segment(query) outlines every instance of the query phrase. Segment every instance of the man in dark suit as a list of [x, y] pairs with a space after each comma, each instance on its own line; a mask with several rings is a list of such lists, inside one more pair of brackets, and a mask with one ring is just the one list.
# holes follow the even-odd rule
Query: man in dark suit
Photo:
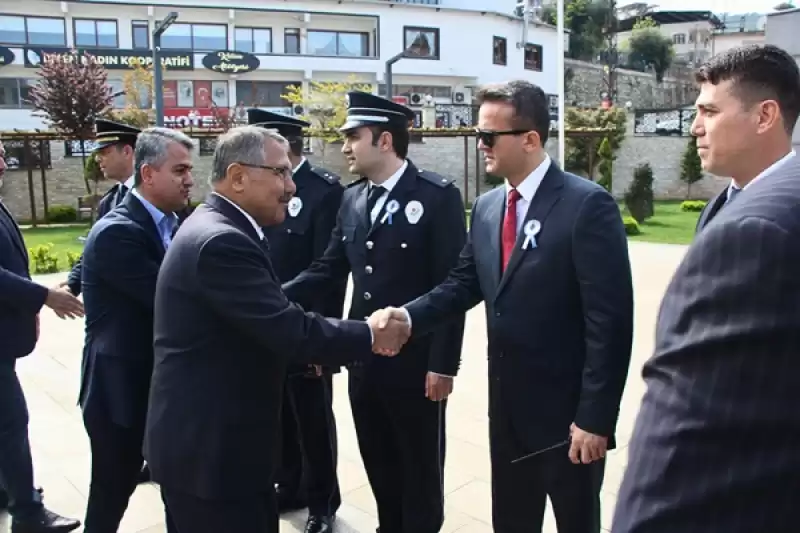
[[703, 229], [689, 249], [667, 289], [657, 322], [655, 354], [644, 366], [643, 376], [647, 386], [628, 451], [628, 464], [618, 496], [612, 530], [617, 533], [706, 532], [746, 533], [753, 532], [786, 533], [798, 531], [796, 518], [800, 480], [800, 413], [795, 402], [800, 385], [800, 210], [800, 161], [791, 146], [791, 134], [800, 113], [800, 72], [792, 56], [775, 46], [755, 45], [733, 49], [712, 57], [696, 73], [700, 88], [692, 134], [697, 136], [703, 168], [712, 174], [732, 177], [732, 186], [739, 190]]
[[[106, 178], [118, 182], [101, 197], [97, 207], [97, 219], [102, 218], [115, 207], [121, 203], [134, 184], [134, 149], [137, 137], [140, 132], [138, 128], [104, 119], [95, 119], [95, 140], [96, 144], [95, 155], [98, 165]], [[69, 274], [67, 280], [61, 283], [58, 287], [66, 287], [73, 295], [78, 296], [81, 292], [81, 282], [82, 256], [75, 264]]]
[[[336, 468], [337, 462], [336, 430], [332, 402], [332, 375], [338, 368], [303, 365], [289, 365], [283, 400], [281, 462], [275, 477], [279, 512], [309, 506], [306, 533], [324, 533], [331, 530], [333, 517], [341, 504]], [[270, 244], [270, 259], [280, 281], [285, 282], [292, 279], [323, 254], [330, 240], [343, 192], [340, 177], [324, 169], [312, 166], [303, 155], [304, 142], [303, 130], [309, 123], [298, 119], [258, 109], [249, 109], [247, 118], [251, 124], [278, 131], [289, 143], [289, 159], [293, 169], [293, 180], [296, 191], [287, 208], [287, 216], [282, 224], [264, 228], [266, 238]], [[306, 309], [325, 316], [342, 317], [347, 281], [342, 279], [339, 285], [311, 303]]]
[[[43, 306], [48, 306], [62, 318], [83, 317], [83, 304], [73, 296], [63, 291], [47, 288], [31, 280], [29, 272], [29, 260], [23, 237], [12, 215], [0, 200], [0, 511], [8, 509], [12, 516], [12, 533], [41, 533], [71, 531], [81, 526], [79, 521], [59, 516], [43, 506], [40, 492], [34, 488], [32, 459], [28, 435], [28, 412], [25, 398], [16, 371], [16, 360], [28, 355], [33, 351], [39, 335], [39, 312]], [[0, 179], [6, 170], [4, 146], [0, 141]]]
[[506, 184], [479, 197], [473, 205], [469, 238], [459, 262], [442, 285], [401, 309], [381, 313], [410, 323], [413, 338], [483, 302], [486, 308], [489, 367], [489, 404], [494, 530], [499, 533], [528, 533], [541, 530], [547, 495], [552, 502], [559, 533], [598, 533], [600, 529], [600, 493], [606, 451], [615, 447], [614, 433], [631, 353], [633, 322], [632, 280], [625, 233], [618, 207], [610, 194], [598, 184], [560, 170], [543, 151], [550, 125], [547, 97], [540, 88], [523, 80], [481, 90], [478, 137], [489, 173], [506, 177]]
[[178, 224], [176, 212], [185, 206], [192, 184], [192, 159], [193, 141], [181, 132], [155, 127], [140, 133], [135, 150], [135, 175], [134, 186], [121, 204], [94, 225], [86, 241], [82, 271], [86, 319], [86, 337], [83, 357], [80, 398], [84, 422], [92, 449], [92, 473], [85, 523], [86, 533], [116, 532], [135, 487], [143, 463], [142, 448], [150, 381], [153, 367], [153, 310], [156, 281], [161, 262]]
[[286, 370], [290, 363], [341, 364], [371, 355], [370, 350], [395, 355], [406, 338], [404, 328], [372, 334], [373, 326], [360, 322], [324, 318], [289, 302], [281, 289], [261, 227], [282, 224], [295, 189], [286, 141], [276, 133], [256, 126], [234, 128], [218, 139], [212, 166], [212, 192], [184, 223], [165, 256], [157, 282], [155, 304], [155, 362], [150, 393], [144, 451], [155, 482], [159, 483], [177, 529], [194, 533], [245, 532], [278, 533], [278, 519], [273, 482], [280, 434], [280, 414]]
[[[348, 120], [342, 128], [346, 138], [342, 150], [348, 160], [351, 172], [365, 176], [346, 188], [331, 241], [325, 255], [283, 288], [290, 299], [304, 304], [315, 300], [330, 287], [338, 287], [353, 273], [353, 298], [349, 316], [360, 319], [387, 305], [397, 305], [425, 293], [443, 280], [455, 264], [466, 237], [464, 206], [458, 189], [450, 179], [419, 169], [406, 158], [409, 144], [408, 126], [414, 114], [406, 107], [371, 94], [354, 92], [349, 93]], [[376, 357], [349, 370], [349, 393], [360, 451], [377, 505], [381, 533], [438, 533], [444, 519], [443, 486], [446, 400], [459, 367], [464, 323], [464, 313], [448, 324], [404, 347], [402, 356], [392, 360]]]

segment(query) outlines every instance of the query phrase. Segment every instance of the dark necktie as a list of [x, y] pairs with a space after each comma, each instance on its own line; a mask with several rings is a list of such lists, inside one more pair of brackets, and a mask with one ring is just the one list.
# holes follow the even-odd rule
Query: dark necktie
[[118, 206], [123, 200], [125, 196], [128, 191], [127, 187], [121, 183], [117, 185], [117, 190], [115, 194], [114, 203], [114, 207]]
[[383, 194], [386, 190], [381, 186], [371, 185], [369, 191], [367, 202], [367, 221], [369, 226], [372, 226], [372, 221], [371, 214], [378, 200]]
[[517, 214], [516, 205], [521, 196], [517, 189], [513, 188], [508, 192], [507, 208], [502, 229], [502, 271], [504, 272], [511, 256], [516, 241], [517, 225]]

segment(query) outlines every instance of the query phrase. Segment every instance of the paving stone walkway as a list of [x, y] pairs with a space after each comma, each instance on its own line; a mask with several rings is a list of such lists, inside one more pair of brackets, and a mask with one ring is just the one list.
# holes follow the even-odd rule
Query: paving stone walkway
[[[44, 487], [47, 505], [61, 514], [83, 518], [89, 485], [90, 457], [88, 442], [76, 403], [83, 338], [83, 323], [78, 321], [60, 321], [50, 310], [42, 312], [42, 335], [34, 354], [20, 361], [18, 367], [30, 409], [30, 430], [37, 483]], [[490, 470], [488, 442], [487, 395], [484, 310], [480, 306], [468, 314], [462, 366], [447, 412], [446, 519], [442, 533], [490, 533]], [[619, 449], [610, 454], [602, 495], [604, 528], [609, 527], [618, 488], [626, 463], [626, 447], [644, 388], [640, 375], [641, 365], [652, 353], [654, 327], [659, 303], [668, 282], [685, 251], [685, 247], [632, 242], [630, 248], [634, 272], [636, 314], [634, 352], [618, 428]], [[372, 533], [377, 525], [375, 505], [359, 455], [346, 390], [346, 376], [345, 372], [335, 377], [335, 404], [339, 441], [339, 476], [344, 502], [338, 514], [337, 529], [338, 533]], [[137, 488], [119, 533], [164, 533], [162, 504], [156, 486], [147, 485]], [[283, 518], [282, 532], [301, 532], [305, 523], [305, 512], [298, 512]], [[41, 276], [38, 280], [49, 286], [63, 279], [64, 275]], [[556, 526], [548, 508], [545, 533], [556, 533]], [[0, 514], [0, 533], [8, 532], [8, 517]]]

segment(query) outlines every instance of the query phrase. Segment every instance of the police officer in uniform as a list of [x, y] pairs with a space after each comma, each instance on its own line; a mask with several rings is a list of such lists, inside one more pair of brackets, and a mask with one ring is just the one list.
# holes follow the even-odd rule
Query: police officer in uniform
[[[282, 419], [283, 438], [280, 467], [275, 477], [279, 511], [283, 512], [308, 506], [309, 511], [305, 533], [323, 533], [332, 531], [333, 519], [341, 503], [337, 472], [337, 445], [335, 419], [332, 408], [332, 375], [340, 369], [293, 364], [289, 369], [284, 392]], [[295, 118], [258, 109], [249, 109], [248, 124], [276, 130], [290, 142], [289, 158], [294, 167], [293, 178], [297, 191], [288, 206], [288, 215], [282, 224], [264, 229], [270, 248], [270, 258], [281, 282], [289, 281], [311, 264], [314, 259], [322, 256], [330, 240], [344, 190], [338, 175], [312, 165], [303, 155], [303, 130], [309, 123]], [[347, 281], [340, 280], [321, 296], [310, 301], [305, 310], [318, 312], [324, 316], [342, 317]]]
[[[348, 93], [348, 119], [342, 130], [346, 138], [342, 150], [353, 173], [364, 176], [346, 188], [332, 238], [325, 255], [283, 288], [289, 298], [299, 303], [312, 302], [333, 282], [339, 283], [352, 274], [354, 284], [350, 318], [362, 319], [387, 305], [407, 303], [430, 290], [447, 277], [466, 241], [465, 214], [460, 192], [450, 179], [418, 168], [408, 159], [409, 125], [414, 116], [409, 108], [365, 92]], [[464, 323], [464, 316], [426, 336], [411, 339], [394, 359], [376, 357], [349, 369], [349, 395], [361, 454], [377, 505], [380, 533], [437, 533], [443, 522], [443, 480], [446, 400], [459, 366]]]

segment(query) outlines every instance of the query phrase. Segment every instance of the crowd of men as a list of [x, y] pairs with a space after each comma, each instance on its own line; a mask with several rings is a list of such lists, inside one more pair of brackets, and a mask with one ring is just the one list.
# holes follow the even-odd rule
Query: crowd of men
[[[91, 481], [84, 524], [86, 533], [115, 533], [138, 483], [148, 479], [160, 485], [168, 533], [277, 532], [280, 513], [308, 507], [306, 533], [332, 533], [342, 499], [338, 485], [336, 424], [332, 406], [332, 376], [344, 367], [360, 453], [378, 509], [377, 533], [439, 533], [444, 520], [445, 423], [448, 397], [459, 369], [466, 311], [484, 302], [487, 322], [493, 529], [498, 533], [541, 532], [546, 500], [550, 499], [560, 533], [598, 533], [606, 452], [615, 448], [615, 431], [631, 356], [634, 300], [626, 236], [616, 201], [602, 186], [561, 170], [544, 151], [550, 128], [548, 99], [537, 85], [516, 80], [480, 90], [477, 138], [488, 172], [505, 177], [505, 184], [476, 198], [467, 230], [461, 196], [451, 178], [417, 168], [408, 157], [411, 109], [369, 93], [349, 92], [342, 151], [356, 180], [344, 186], [339, 177], [303, 157], [303, 121], [257, 109], [248, 111], [248, 123], [219, 137], [213, 158], [209, 197], [189, 215], [195, 143], [180, 131], [97, 121], [98, 164], [114, 185], [104, 197], [80, 259], [66, 281], [51, 289], [31, 281], [22, 233], [0, 202], [0, 479], [15, 533], [72, 531], [82, 524], [46, 509], [33, 479], [26, 403], [14, 365], [37, 345], [40, 310], [47, 305], [62, 319], [86, 316], [79, 402], [91, 448]], [[790, 531], [800, 482], [800, 419], [790, 397], [800, 384], [797, 354], [800, 347], [800, 162], [791, 147], [791, 134], [800, 113], [800, 72], [789, 54], [773, 46], [747, 46], [717, 55], [698, 70], [698, 112], [692, 128], [705, 171], [733, 178], [699, 217], [697, 236], [667, 290], [658, 320], [655, 354], [643, 368], [647, 388], [633, 437], [612, 527], [616, 533]], [[348, 276], [354, 284], [350, 309], [343, 310]]]

